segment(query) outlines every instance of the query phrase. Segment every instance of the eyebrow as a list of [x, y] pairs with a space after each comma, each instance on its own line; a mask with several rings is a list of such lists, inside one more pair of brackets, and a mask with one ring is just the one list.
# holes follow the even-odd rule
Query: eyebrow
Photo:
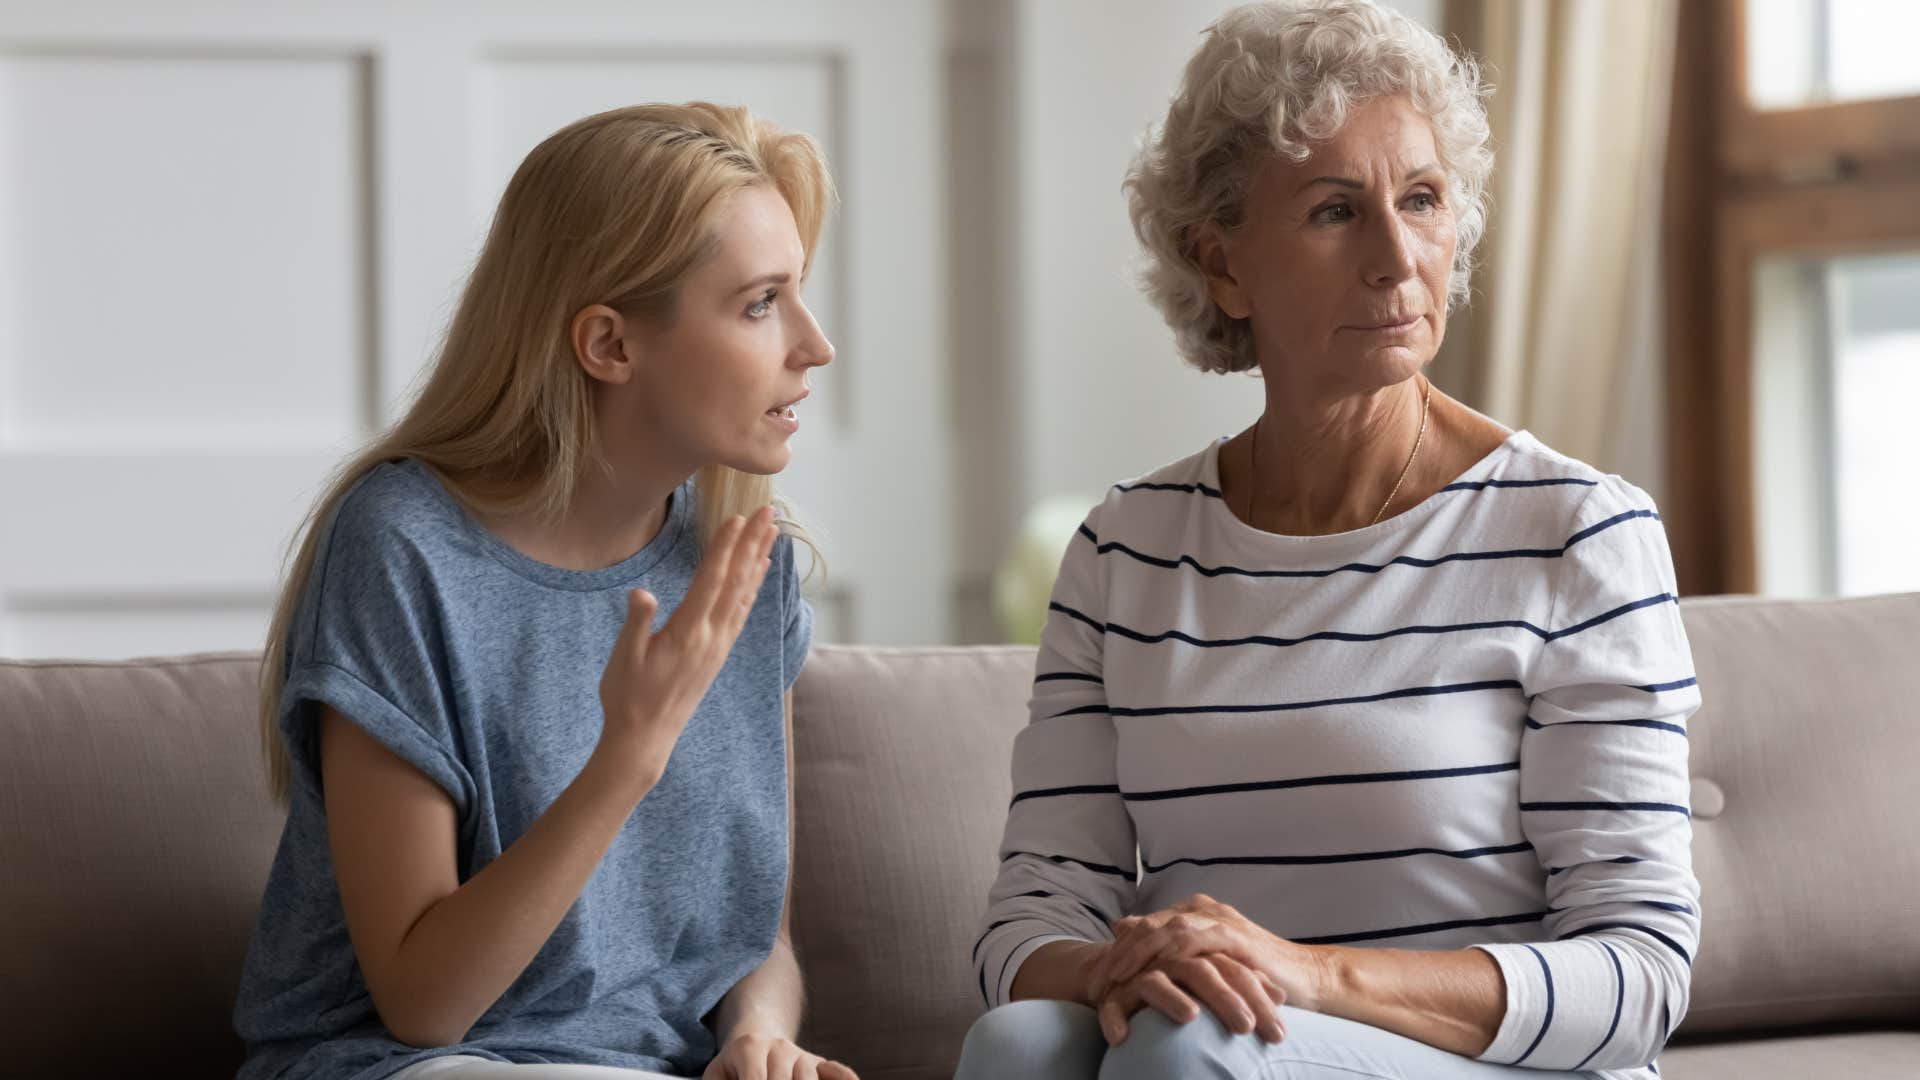
[[[1296, 195], [1316, 184], [1329, 184], [1354, 190], [1364, 190], [1365, 184], [1361, 181], [1346, 177], [1327, 175], [1314, 178], [1301, 185], [1296, 191]], [[1421, 178], [1430, 173], [1437, 173], [1442, 171], [1437, 163], [1428, 163], [1410, 171], [1406, 176], [1410, 180]]]
[[791, 281], [791, 275], [785, 272], [777, 272], [762, 275], [751, 280], [736, 289], [734, 295], [753, 290], [768, 285], [785, 284]]

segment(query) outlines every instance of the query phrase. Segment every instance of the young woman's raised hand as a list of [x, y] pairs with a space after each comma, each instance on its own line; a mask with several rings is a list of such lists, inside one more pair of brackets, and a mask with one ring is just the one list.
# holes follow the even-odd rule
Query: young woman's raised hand
[[714, 535], [684, 599], [658, 634], [651, 631], [658, 599], [641, 589], [629, 594], [626, 621], [606, 665], [599, 689], [605, 722], [598, 751], [617, 754], [650, 785], [661, 776], [680, 733], [719, 672], [747, 618], [769, 565], [768, 555], [778, 534], [771, 506], [747, 519], [732, 517]]

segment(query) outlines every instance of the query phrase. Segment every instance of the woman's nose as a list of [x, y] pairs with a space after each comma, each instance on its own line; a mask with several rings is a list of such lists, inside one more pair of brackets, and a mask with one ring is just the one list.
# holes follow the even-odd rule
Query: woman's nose
[[804, 322], [799, 341], [793, 353], [793, 359], [804, 367], [824, 366], [832, 361], [836, 354], [835, 348], [825, 335], [809, 309], [801, 307]]
[[1411, 278], [1417, 270], [1410, 230], [1396, 215], [1391, 214], [1375, 219], [1380, 222], [1373, 231], [1375, 234], [1368, 250], [1368, 262], [1364, 270], [1368, 283], [1378, 285], [1392, 285]]

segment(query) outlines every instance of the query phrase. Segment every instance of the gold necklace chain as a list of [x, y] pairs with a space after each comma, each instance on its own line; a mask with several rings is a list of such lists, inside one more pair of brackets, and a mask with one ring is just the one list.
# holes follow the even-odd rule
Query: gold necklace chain
[[[1421, 421], [1413, 448], [1391, 491], [1370, 522], [1369, 526], [1379, 522], [1401, 488], [1421, 448], [1428, 425], [1432, 384], [1430, 380], [1425, 380]], [[1257, 486], [1257, 441], [1260, 424], [1264, 419], [1264, 412], [1257, 421], [1250, 439], [1248, 493], [1245, 508], [1245, 519], [1249, 526], [1255, 527], [1253, 516], [1254, 492]]]
[[1398, 493], [1421, 447], [1427, 427], [1432, 385], [1430, 381], [1426, 381], [1423, 402], [1421, 422], [1414, 446], [1393, 488], [1368, 525], [1377, 524]]

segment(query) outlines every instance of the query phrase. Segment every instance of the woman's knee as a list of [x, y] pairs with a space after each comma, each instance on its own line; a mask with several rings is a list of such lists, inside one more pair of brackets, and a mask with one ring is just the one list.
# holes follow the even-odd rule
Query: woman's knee
[[1064, 1001], [1026, 1000], [1000, 1006], [983, 1015], [968, 1031], [954, 1080], [1016, 1080], [1060, 1077], [1064, 1080], [1092, 1080], [1105, 1045], [1094, 1012], [1086, 1006]]
[[1130, 1019], [1127, 1039], [1107, 1051], [1098, 1074], [1099, 1080], [1165, 1080], [1170, 1077], [1225, 1080], [1252, 1075], [1247, 1069], [1258, 1067], [1259, 1057], [1255, 1035], [1234, 1035], [1207, 1011], [1190, 1023], [1180, 1024], [1153, 1009], [1143, 1009]]

